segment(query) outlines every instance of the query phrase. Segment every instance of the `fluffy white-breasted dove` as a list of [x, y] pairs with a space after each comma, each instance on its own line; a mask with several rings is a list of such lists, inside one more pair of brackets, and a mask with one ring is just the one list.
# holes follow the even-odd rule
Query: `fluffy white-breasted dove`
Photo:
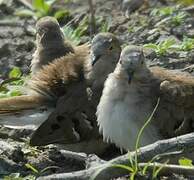
[[104, 140], [114, 142], [119, 147], [127, 150], [131, 150], [135, 148], [135, 144], [138, 133], [155, 108], [158, 98], [160, 98], [159, 104], [153, 118], [142, 134], [141, 141], [141, 146], [149, 144], [160, 139], [172, 137], [192, 131], [192, 126], [194, 118], [194, 78], [189, 74], [166, 69], [158, 67], [153, 67], [147, 68], [142, 49], [136, 46], [128, 46], [122, 50], [119, 62], [114, 72], [109, 75], [105, 83], [102, 95], [96, 112], [100, 132], [102, 133]]

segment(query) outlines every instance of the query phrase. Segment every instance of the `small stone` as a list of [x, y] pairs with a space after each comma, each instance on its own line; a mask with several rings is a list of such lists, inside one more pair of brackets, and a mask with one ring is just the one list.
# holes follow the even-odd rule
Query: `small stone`
[[24, 155], [23, 151], [22, 151], [21, 147], [17, 146], [19, 147], [16, 147], [15, 151], [14, 149], [13, 151], [9, 157], [11, 159], [15, 162], [17, 163], [21, 162], [25, 162]]
[[11, 53], [10, 48], [9, 50], [9, 45], [7, 44], [3, 44], [0, 48], [0, 58], [9, 56]]

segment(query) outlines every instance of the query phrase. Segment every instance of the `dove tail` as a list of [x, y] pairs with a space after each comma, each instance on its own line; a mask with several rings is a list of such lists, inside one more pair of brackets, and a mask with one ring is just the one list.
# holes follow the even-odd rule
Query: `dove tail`
[[22, 96], [18, 96], [14, 97], [4, 98], [0, 99], [0, 114], [2, 114], [17, 111], [39, 107], [42, 105], [46, 105], [50, 103], [47, 99], [42, 96], [34, 95], [24, 95]]

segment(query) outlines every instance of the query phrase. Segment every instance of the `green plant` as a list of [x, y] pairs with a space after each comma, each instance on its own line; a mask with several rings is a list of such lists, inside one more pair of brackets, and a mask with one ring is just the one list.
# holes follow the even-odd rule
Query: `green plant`
[[99, 30], [97, 31], [102, 32], [108, 32], [111, 26], [112, 22], [112, 18], [110, 17], [97, 17], [96, 19], [96, 23], [99, 28]]
[[70, 26], [66, 25], [62, 28], [62, 30], [66, 38], [67, 39], [76, 45], [80, 43], [81, 39], [82, 36], [87, 32], [88, 26], [88, 17], [85, 17], [79, 24], [76, 29], [74, 29]]
[[173, 49], [177, 48], [176, 47], [175, 44], [175, 40], [171, 38], [165, 40], [163, 41], [158, 42], [160, 43], [155, 44], [153, 43], [145, 44], [144, 47], [152, 49], [156, 52], [157, 55], [162, 56], [166, 54], [167, 54], [168, 50]]
[[14, 180], [12, 179], [17, 180], [35, 180], [36, 178], [36, 176], [40, 176], [43, 173], [51, 169], [56, 169], [60, 167], [55, 166], [51, 166], [47, 167], [42, 170], [41, 171], [35, 168], [35, 167], [28, 163], [27, 164], [26, 162], [25, 167], [33, 172], [32, 173], [32, 174], [25, 177], [20, 176], [20, 174], [18, 173], [13, 173], [7, 176], [4, 176], [3, 180]]
[[156, 24], [156, 26], [163, 24], [169, 23], [168, 24], [170, 25], [177, 26], [183, 23], [187, 14], [186, 12], [180, 10], [180, 6], [178, 5], [174, 7], [165, 7], [157, 9], [155, 9], [151, 12], [151, 16], [155, 16], [164, 17], [163, 19]]
[[193, 49], [194, 49], [194, 39], [193, 38], [189, 38], [185, 36], [183, 39], [182, 43], [179, 45], [180, 49], [181, 50], [185, 51], [189, 51]]
[[108, 21], [104, 21], [103, 23], [102, 21], [102, 24], [100, 28], [100, 32], [108, 32], [110, 27], [110, 25]]
[[21, 71], [18, 67], [14, 67], [9, 73], [9, 78], [5, 80], [0, 83], [0, 98], [10, 97], [13, 96], [17, 96], [22, 95], [22, 91], [21, 89], [24, 84], [26, 80], [26, 79], [30, 78], [27, 76], [23, 76]]
[[192, 163], [192, 160], [187, 158], [181, 157], [183, 158], [180, 158], [178, 162], [180, 164], [178, 165], [187, 166], [194, 166]]
[[172, 7], [166, 6], [168, 7], [156, 8], [158, 9], [153, 9], [150, 14], [152, 16], [157, 16], [155, 15], [162, 16], [169, 16], [173, 14], [177, 9], [177, 7]]
[[185, 12], [179, 12], [176, 14], [171, 16], [170, 21], [176, 26], [177, 26], [183, 23], [185, 18], [187, 15]]
[[56, 166], [51, 166], [47, 167], [42, 170], [39, 170], [35, 168], [35, 167], [28, 163], [27, 164], [26, 162], [25, 167], [31, 170], [34, 174], [39, 175], [40, 175], [48, 170], [52, 169], [56, 169], [60, 167]]
[[131, 24], [128, 28], [128, 32], [131, 33], [135, 32], [134, 28]]
[[33, 17], [34, 19], [38, 19], [42, 17], [50, 15], [50, 16], [54, 16], [55, 18], [59, 19], [66, 16], [69, 16], [69, 11], [65, 10], [66, 9], [61, 9], [57, 11], [56, 12], [53, 8], [53, 4], [57, 1], [55, 0], [32, 0], [32, 10], [28, 9], [21, 9], [15, 12], [16, 15], [20, 16], [29, 17]]

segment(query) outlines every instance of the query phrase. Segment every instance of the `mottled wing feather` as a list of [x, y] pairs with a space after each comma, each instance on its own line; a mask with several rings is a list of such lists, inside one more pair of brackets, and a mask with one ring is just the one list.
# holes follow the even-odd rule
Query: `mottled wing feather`
[[71, 53], [54, 61], [48, 65], [45, 65], [42, 70], [35, 74], [29, 82], [28, 84], [30, 88], [39, 93], [52, 99], [56, 99], [59, 97], [64, 95], [68, 89], [68, 85], [77, 80], [84, 77], [82, 76], [84, 69], [84, 65], [87, 60], [89, 53], [89, 46], [85, 45], [80, 46], [82, 47], [76, 49], [75, 53]]
[[31, 144], [34, 145], [45, 145], [47, 144], [61, 142], [59, 143], [67, 144], [77, 142], [79, 142], [81, 137], [83, 139], [85, 135], [89, 134], [91, 137], [92, 131], [92, 127], [84, 114], [86, 109], [87, 109], [88, 103], [86, 88], [86, 84], [82, 81], [72, 84], [70, 88], [69, 86], [69, 91], [64, 95], [66, 96], [61, 97], [57, 103], [56, 109], [54, 110], [48, 118], [36, 131], [33, 135], [31, 139]]
[[194, 78], [190, 75], [186, 73], [181, 73], [177, 71], [172, 71], [163, 69], [163, 68], [156, 67], [151, 69], [154, 76], [158, 81], [159, 87], [154, 90], [158, 90], [157, 94], [159, 95], [160, 99], [160, 104], [157, 112], [155, 116], [157, 116], [157, 121], [156, 123], [159, 128], [163, 136], [167, 138], [182, 134], [188, 133], [192, 131], [193, 129], [192, 125], [194, 120]]

